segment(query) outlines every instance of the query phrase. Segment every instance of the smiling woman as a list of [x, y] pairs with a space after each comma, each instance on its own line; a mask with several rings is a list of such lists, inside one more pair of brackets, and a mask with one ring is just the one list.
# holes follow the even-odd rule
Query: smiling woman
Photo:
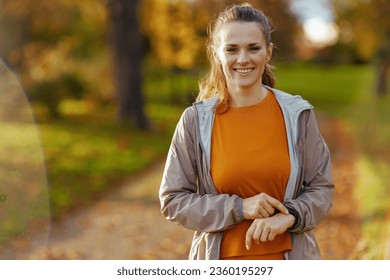
[[334, 188], [331, 175], [329, 151], [318, 130], [311, 105], [300, 97], [290, 95], [274, 88], [274, 77], [269, 63], [272, 53], [271, 29], [267, 17], [260, 11], [247, 4], [232, 6], [221, 12], [211, 27], [208, 47], [211, 69], [201, 83], [197, 102], [185, 110], [177, 126], [168, 155], [159, 193], [162, 213], [169, 220], [196, 231], [194, 237], [190, 254], [190, 259], [256, 259], [260, 260], [309, 259], [320, 259], [319, 251], [312, 230], [329, 211]]

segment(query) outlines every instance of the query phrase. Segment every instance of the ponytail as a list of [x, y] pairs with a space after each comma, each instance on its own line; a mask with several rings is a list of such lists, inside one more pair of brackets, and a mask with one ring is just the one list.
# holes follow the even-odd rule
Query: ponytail
[[272, 70], [273, 70], [274, 67], [267, 63], [265, 66], [265, 68], [262, 77], [262, 83], [268, 86], [273, 88], [275, 84], [275, 76]]

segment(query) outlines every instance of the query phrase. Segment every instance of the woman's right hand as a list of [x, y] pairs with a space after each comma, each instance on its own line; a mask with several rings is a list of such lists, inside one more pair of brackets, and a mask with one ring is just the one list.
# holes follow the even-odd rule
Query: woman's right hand
[[265, 218], [269, 217], [273, 215], [276, 209], [282, 213], [288, 215], [289, 213], [287, 209], [281, 202], [265, 193], [263, 193], [247, 198], [243, 199], [243, 208], [244, 218], [248, 220], [251, 219]]

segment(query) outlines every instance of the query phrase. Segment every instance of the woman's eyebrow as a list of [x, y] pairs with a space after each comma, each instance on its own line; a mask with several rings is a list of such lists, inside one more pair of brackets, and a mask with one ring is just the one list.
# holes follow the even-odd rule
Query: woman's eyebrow
[[[225, 44], [226, 47], [237, 47], [238, 45], [239, 44], [228, 43], [230, 44]], [[253, 46], [259, 45], [261, 43], [251, 43], [246, 46], [248, 46], [252, 47]]]

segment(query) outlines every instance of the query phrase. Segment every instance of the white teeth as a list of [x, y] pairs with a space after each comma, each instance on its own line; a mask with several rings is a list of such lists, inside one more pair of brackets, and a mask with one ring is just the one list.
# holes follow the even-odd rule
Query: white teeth
[[248, 73], [253, 71], [255, 69], [251, 68], [249, 69], [235, 69], [236, 72], [241, 73]]

